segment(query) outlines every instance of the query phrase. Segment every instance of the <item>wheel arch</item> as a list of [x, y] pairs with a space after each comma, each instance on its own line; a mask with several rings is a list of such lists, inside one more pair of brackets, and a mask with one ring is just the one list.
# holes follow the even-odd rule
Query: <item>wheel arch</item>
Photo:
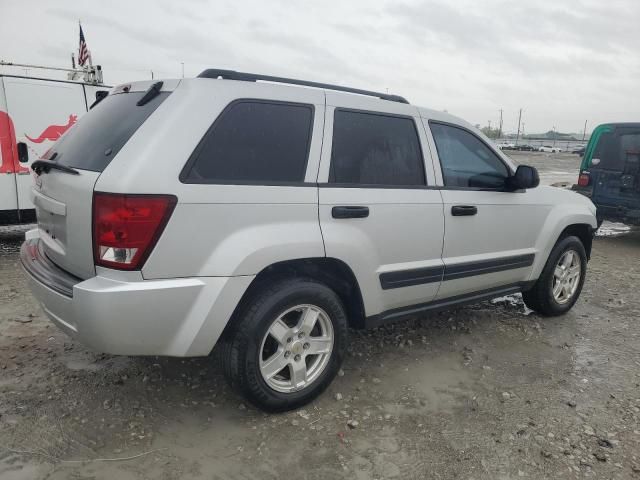
[[591, 253], [593, 233], [597, 225], [594, 215], [589, 210], [581, 207], [577, 209], [575, 204], [566, 204], [564, 205], [559, 205], [552, 209], [540, 231], [536, 244], [536, 259], [529, 280], [536, 280], [541, 273], [553, 248], [563, 236], [574, 235], [580, 239], [584, 246], [588, 259]]
[[345, 307], [349, 326], [360, 330], [365, 327], [365, 313], [363, 299], [358, 282], [351, 268], [344, 262], [338, 259], [329, 257], [311, 257], [284, 261], [274, 263], [262, 269], [256, 276], [248, 287], [238, 303], [230, 320], [225, 328], [225, 333], [233, 328], [234, 319], [241, 315], [244, 307], [253, 295], [263, 286], [279, 280], [290, 278], [301, 278], [312, 279], [324, 284], [336, 292]]
[[582, 223], [577, 223], [566, 226], [559, 236], [556, 242], [563, 238], [567, 236], [575, 236], [580, 239], [585, 249], [586, 255], [589, 260], [591, 256], [592, 245], [593, 241], [593, 228], [591, 225]]

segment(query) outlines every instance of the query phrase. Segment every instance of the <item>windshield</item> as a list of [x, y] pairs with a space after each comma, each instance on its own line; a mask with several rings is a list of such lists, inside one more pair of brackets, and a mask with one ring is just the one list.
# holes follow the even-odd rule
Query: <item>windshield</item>
[[144, 96], [146, 92], [131, 92], [110, 95], [93, 108], [46, 152], [42, 159], [54, 161], [62, 165], [79, 169], [102, 172], [135, 132], [167, 97], [170, 93], [164, 91], [139, 107], [137, 103]]

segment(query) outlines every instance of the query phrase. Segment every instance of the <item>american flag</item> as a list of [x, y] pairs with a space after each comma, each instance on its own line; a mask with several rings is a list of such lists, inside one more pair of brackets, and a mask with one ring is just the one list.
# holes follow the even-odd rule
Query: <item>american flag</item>
[[85, 39], [81, 25], [80, 26], [80, 38], [79, 42], [78, 63], [79, 66], [84, 66], [90, 59], [90, 53], [87, 47]]

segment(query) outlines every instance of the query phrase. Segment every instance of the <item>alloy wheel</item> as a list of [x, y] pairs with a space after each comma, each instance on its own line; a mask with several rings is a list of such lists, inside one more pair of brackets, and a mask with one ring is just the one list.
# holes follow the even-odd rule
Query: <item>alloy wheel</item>
[[560, 258], [555, 267], [554, 272], [552, 286], [552, 293], [555, 300], [558, 304], [564, 304], [570, 301], [576, 293], [580, 282], [582, 270], [582, 263], [579, 254], [573, 250], [567, 250]]
[[334, 333], [332, 323], [327, 313], [318, 306], [306, 304], [296, 306], [286, 310], [275, 319], [269, 328], [262, 341], [260, 349], [260, 371], [263, 378], [270, 388], [283, 393], [289, 393], [299, 391], [307, 387], [319, 377], [329, 363], [334, 343]]

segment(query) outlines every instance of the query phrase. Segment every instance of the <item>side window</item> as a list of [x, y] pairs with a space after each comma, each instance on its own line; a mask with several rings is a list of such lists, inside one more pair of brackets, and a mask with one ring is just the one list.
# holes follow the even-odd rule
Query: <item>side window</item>
[[623, 166], [621, 155], [619, 155], [620, 150], [618, 144], [618, 140], [614, 132], [603, 132], [600, 136], [594, 150], [592, 157], [600, 160], [600, 164], [596, 164], [598, 168], [617, 170], [622, 170]]
[[329, 183], [350, 184], [403, 186], [426, 185], [424, 166], [419, 140], [414, 121], [410, 118], [387, 116], [383, 114], [336, 110], [334, 116], [333, 139]]
[[505, 185], [505, 181], [509, 174], [508, 168], [500, 158], [476, 136], [466, 130], [452, 126], [430, 122], [430, 126], [435, 142], [441, 166], [445, 186], [451, 187], [476, 188], [501, 188]]
[[620, 153], [623, 173], [627, 174], [636, 175], [639, 173], [640, 153], [640, 132], [636, 131], [635, 132], [625, 129], [620, 136]]
[[313, 116], [313, 107], [309, 105], [256, 101], [239, 101], [228, 106], [216, 120], [196, 149], [181, 176], [181, 180], [190, 183], [265, 183], [304, 182], [311, 136]]

